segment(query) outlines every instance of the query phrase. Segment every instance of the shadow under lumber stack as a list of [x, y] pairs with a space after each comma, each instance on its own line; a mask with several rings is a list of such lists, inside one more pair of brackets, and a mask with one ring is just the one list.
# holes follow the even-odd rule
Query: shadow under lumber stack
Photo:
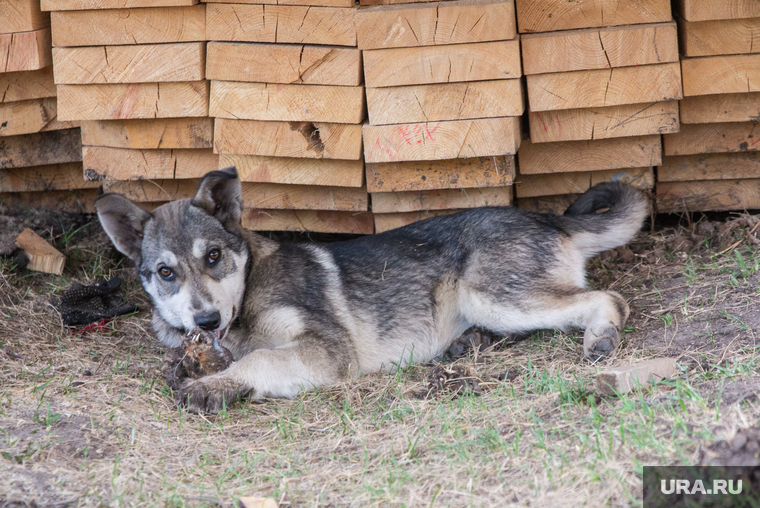
[[40, 10], [40, 0], [0, 1], [0, 202], [22, 201], [32, 205], [79, 212], [92, 210], [91, 204], [99, 186], [83, 179], [79, 123], [59, 121], [57, 117], [56, 90], [53, 76], [49, 14]]
[[[369, 122], [363, 129], [368, 191], [371, 195], [377, 233], [435, 215], [488, 205], [511, 205], [513, 192], [514, 155], [520, 144], [520, 116], [523, 112], [520, 60], [513, 0], [455, 0], [438, 3], [421, 3], [360, 8], [357, 14], [357, 39], [363, 53]], [[392, 0], [370, 0], [370, 3], [397, 3]]]
[[60, 119], [81, 121], [85, 179], [103, 186], [104, 191], [121, 193], [150, 209], [160, 203], [194, 194], [200, 176], [218, 167], [218, 157], [212, 153], [212, 121], [208, 117], [209, 86], [205, 78], [205, 6], [196, 4], [196, 0], [43, 0], [43, 9], [51, 10], [54, 73], [58, 91], [58, 106]]
[[646, 190], [654, 187], [653, 166], [659, 165], [662, 157], [661, 134], [678, 132], [678, 101], [682, 96], [676, 23], [672, 20], [670, 0], [646, 0], [631, 2], [612, 0], [549, 0], [538, 2], [531, 0], [517, 0], [517, 15], [521, 36], [523, 68], [527, 81], [530, 139], [523, 142], [518, 153], [519, 172], [515, 187], [518, 207], [541, 212], [563, 213], [569, 204], [594, 184], [605, 181], [625, 181]]
[[664, 136], [664, 158], [662, 166], [658, 168], [657, 201], [658, 212], [677, 212], [760, 208], [760, 90], [760, 45], [753, 41], [760, 38], [760, 3], [753, 0], [740, 0], [713, 2], [682, 0], [679, 6], [679, 30], [681, 39], [684, 98], [681, 102], [681, 132]]
[[356, 47], [353, 0], [295, 0], [270, 3], [263, 1], [226, 0], [207, 4], [208, 41], [207, 77], [211, 82], [211, 116], [215, 118], [215, 150], [220, 156], [219, 167], [236, 166], [242, 179], [245, 207], [243, 226], [255, 230], [289, 230], [367, 234], [374, 232], [372, 216], [368, 211], [368, 196], [364, 183], [361, 147], [361, 124], [364, 119], [364, 90], [361, 73], [361, 53]]

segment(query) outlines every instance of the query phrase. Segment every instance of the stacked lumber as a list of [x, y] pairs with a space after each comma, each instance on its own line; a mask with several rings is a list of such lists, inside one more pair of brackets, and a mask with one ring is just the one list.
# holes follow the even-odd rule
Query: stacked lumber
[[84, 180], [107, 191], [123, 192], [149, 208], [161, 202], [193, 195], [182, 192], [205, 173], [218, 168], [218, 158], [212, 150], [213, 124], [208, 116], [209, 84], [205, 79], [206, 35], [205, 5], [197, 5], [197, 0], [42, 0], [42, 8], [51, 11], [54, 80], [57, 86], [59, 119], [80, 122]]
[[364, 234], [373, 232], [372, 216], [368, 211], [368, 196], [364, 184], [361, 148], [361, 124], [364, 119], [364, 89], [361, 71], [361, 53], [357, 47], [354, 19], [356, 11], [352, 0], [296, 0], [270, 3], [263, 0], [226, 0], [220, 3], [215, 0], [206, 4], [208, 46], [206, 75], [210, 82], [210, 116], [214, 118], [214, 151], [219, 154], [219, 167], [236, 166], [242, 179], [245, 205], [244, 226], [256, 230], [292, 230]]
[[[513, 0], [455, 0], [443, 2], [388, 5], [360, 8], [356, 15], [358, 47], [362, 50], [369, 122], [363, 126], [364, 157], [366, 162], [367, 188], [371, 195], [376, 231], [380, 232], [432, 216], [486, 205], [511, 205], [515, 170], [514, 156], [521, 142], [520, 120], [523, 110], [520, 58]], [[394, 0], [370, 0], [370, 4], [398, 3]]]
[[518, 153], [519, 171], [516, 184], [517, 206], [531, 210], [561, 213], [576, 196], [598, 182], [616, 180], [630, 182], [644, 189], [652, 189], [654, 184], [653, 167], [661, 163], [661, 134], [679, 132], [678, 99], [683, 98], [679, 63], [677, 27], [672, 18], [670, 0], [644, 0], [636, 2], [620, 2], [616, 0], [543, 0], [517, 0], [516, 5], [528, 99], [530, 141], [524, 141]]
[[0, 202], [22, 201], [39, 206], [80, 211], [91, 209], [91, 199], [94, 195], [93, 185], [83, 179], [78, 123], [60, 121], [57, 114], [56, 89], [53, 78], [50, 19], [49, 15], [40, 9], [40, 0], [13, 0], [0, 2]]
[[664, 158], [662, 166], [658, 168], [657, 203], [659, 212], [677, 212], [760, 208], [760, 122], [760, 47], [754, 45], [754, 40], [760, 33], [760, 5], [757, 1], [739, 0], [712, 2], [680, 0], [678, 25], [683, 57], [681, 61], [685, 96], [681, 103], [681, 132], [664, 136]]

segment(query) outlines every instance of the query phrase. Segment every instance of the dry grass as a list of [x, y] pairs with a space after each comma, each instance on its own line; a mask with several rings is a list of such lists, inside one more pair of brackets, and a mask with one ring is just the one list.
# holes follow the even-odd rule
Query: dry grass
[[[56, 239], [69, 258], [68, 271], [60, 277], [26, 273], [3, 261], [0, 281], [0, 504], [51, 506], [229, 506], [242, 495], [275, 496], [283, 506], [640, 506], [642, 465], [696, 463], [704, 446], [758, 422], [758, 362], [756, 353], [758, 260], [748, 234], [753, 221], [731, 226], [727, 237], [696, 235], [695, 228], [661, 231], [637, 241], [630, 255], [626, 249], [593, 261], [590, 280], [595, 287], [612, 287], [632, 301], [632, 315], [620, 355], [610, 364], [622, 364], [663, 354], [678, 356], [682, 372], [676, 379], [620, 397], [601, 398], [595, 394], [594, 376], [603, 366], [583, 361], [580, 336], [544, 331], [519, 340], [508, 339], [485, 351], [473, 351], [456, 361], [466, 375], [476, 378], [478, 390], [455, 393], [429, 389], [430, 365], [417, 365], [395, 373], [377, 373], [332, 389], [306, 393], [292, 400], [237, 403], [218, 416], [194, 415], [175, 407], [161, 374], [163, 352], [150, 334], [148, 305], [130, 267], [121, 266], [96, 225], [87, 227], [78, 237]], [[128, 299], [141, 305], [138, 315], [114, 320], [101, 333], [71, 335], [47, 301], [75, 279], [84, 283], [116, 275], [125, 279]], [[733, 250], [719, 255], [721, 241], [729, 245], [741, 239]], [[673, 246], [685, 239], [691, 242], [688, 252]]]

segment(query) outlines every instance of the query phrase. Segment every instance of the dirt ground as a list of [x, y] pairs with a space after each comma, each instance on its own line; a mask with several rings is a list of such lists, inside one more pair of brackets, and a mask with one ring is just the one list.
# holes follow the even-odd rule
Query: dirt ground
[[[640, 506], [642, 465], [707, 464], [760, 465], [758, 388], [760, 383], [756, 336], [760, 329], [760, 259], [758, 255], [760, 216], [729, 214], [719, 220], [668, 217], [626, 247], [602, 254], [589, 263], [589, 283], [593, 288], [617, 290], [631, 303], [631, 314], [617, 358], [600, 365], [583, 360], [581, 335], [542, 330], [525, 337], [500, 337], [478, 330], [467, 332], [438, 363], [412, 366], [399, 372], [373, 374], [331, 389], [307, 393], [290, 400], [242, 401], [217, 416], [190, 414], [174, 406], [171, 391], [161, 373], [165, 353], [150, 333], [150, 307], [130, 262], [115, 252], [94, 217], [0, 208], [0, 382], [0, 506], [232, 506], [241, 495], [273, 496], [284, 507], [384, 506]], [[125, 300], [140, 306], [136, 314], [116, 319], [90, 333], [70, 333], [50, 301], [75, 281], [87, 284], [115, 276], [122, 277]], [[677, 357], [680, 374], [674, 379], [617, 398], [596, 395], [594, 375], [605, 367], [661, 356]], [[67, 254], [67, 267], [62, 277], [28, 272], [11, 241], [25, 227], [31, 227]]]

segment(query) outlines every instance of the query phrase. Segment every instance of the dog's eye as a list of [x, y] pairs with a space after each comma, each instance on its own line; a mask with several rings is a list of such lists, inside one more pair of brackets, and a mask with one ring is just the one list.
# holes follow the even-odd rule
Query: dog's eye
[[173, 272], [170, 268], [166, 267], [162, 267], [158, 270], [159, 276], [165, 280], [169, 280], [174, 276]]
[[219, 249], [212, 249], [208, 254], [208, 259], [210, 264], [213, 264], [219, 260], [221, 256], [221, 253]]

